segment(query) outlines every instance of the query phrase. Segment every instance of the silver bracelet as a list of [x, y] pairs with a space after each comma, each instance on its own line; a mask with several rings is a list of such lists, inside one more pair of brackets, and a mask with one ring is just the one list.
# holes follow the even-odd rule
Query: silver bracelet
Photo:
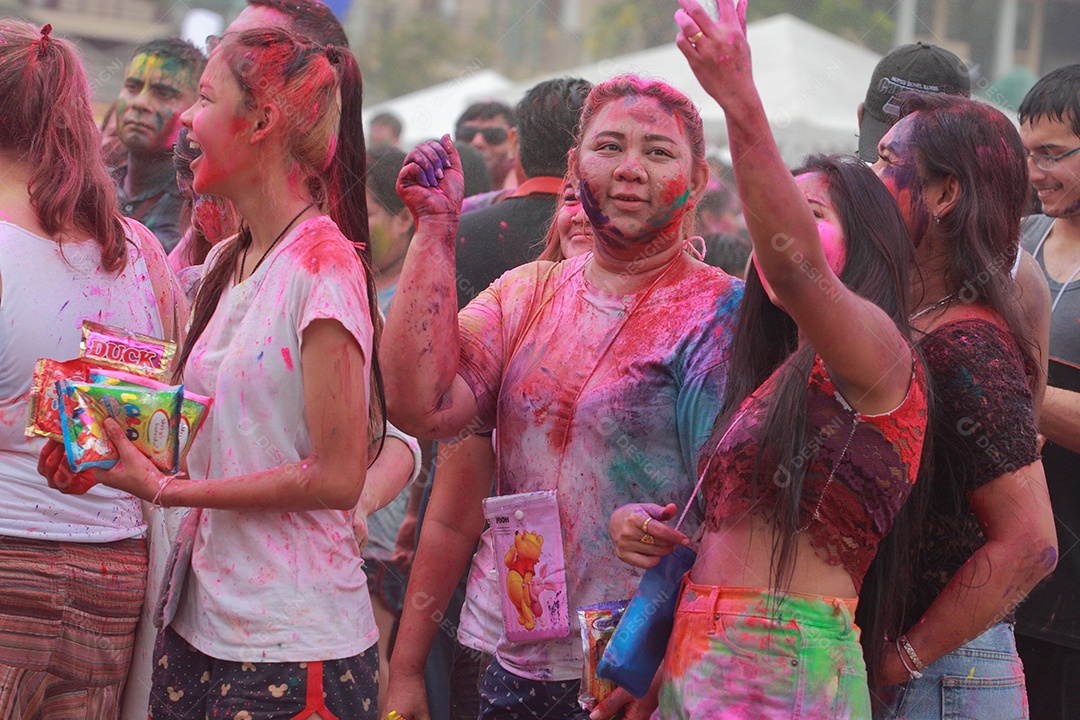
[[905, 669], [909, 675], [909, 680], [915, 680], [920, 678], [924, 675], [920, 671], [911, 667], [908, 662], [905, 651], [901, 644], [901, 640], [897, 639], [895, 642], [895, 647], [898, 654]]
[[909, 641], [905, 633], [899, 636], [898, 641], [902, 646], [908, 657], [917, 671], [924, 671], [928, 668], [919, 658]]

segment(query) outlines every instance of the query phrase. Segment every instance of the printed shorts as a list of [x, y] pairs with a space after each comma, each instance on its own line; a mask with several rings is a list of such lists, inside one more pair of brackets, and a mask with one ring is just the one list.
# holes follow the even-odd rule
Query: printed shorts
[[508, 671], [495, 658], [488, 667], [480, 688], [480, 720], [513, 720], [532, 719], [587, 720], [588, 714], [577, 704], [580, 680], [566, 681], [542, 681], [523, 678]]
[[664, 666], [658, 716], [664, 720], [694, 718], [717, 720], [776, 720], [794, 718], [869, 720], [871, 713], [868, 687], [858, 628], [854, 623], [855, 600], [793, 594], [776, 595], [767, 590], [695, 585], [688, 578], [684, 579]]
[[301, 663], [257, 663], [224, 661], [207, 656], [191, 646], [170, 627], [158, 633], [155, 649], [149, 717], [156, 720], [302, 720], [316, 716], [322, 720], [374, 720], [377, 716], [378, 681], [378, 653], [376, 645], [352, 658]]

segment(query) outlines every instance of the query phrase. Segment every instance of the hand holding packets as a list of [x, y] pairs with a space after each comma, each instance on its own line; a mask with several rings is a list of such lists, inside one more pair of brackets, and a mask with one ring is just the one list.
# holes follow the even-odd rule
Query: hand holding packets
[[[82, 358], [65, 362], [40, 359], [33, 378], [27, 434], [45, 436], [63, 443], [49, 443], [39, 463], [39, 470], [46, 469], [46, 456], [54, 455], [60, 447], [72, 478], [51, 483], [64, 493], [81, 493], [93, 486], [92, 475], [85, 470], [112, 468], [122, 457], [116, 443], [124, 436], [163, 473], [176, 474], [213, 400], [185, 392], [182, 385], [171, 386], [160, 381], [169, 375], [169, 366], [176, 347], [169, 343], [88, 322], [84, 324]], [[117, 423], [119, 435], [110, 435], [105, 422], [110, 418]], [[54, 462], [47, 477], [52, 477], [59, 464]]]

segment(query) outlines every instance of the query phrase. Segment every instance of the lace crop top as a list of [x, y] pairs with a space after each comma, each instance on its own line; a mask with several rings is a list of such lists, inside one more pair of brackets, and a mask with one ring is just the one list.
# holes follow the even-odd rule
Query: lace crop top
[[[889, 532], [897, 514], [909, 494], [917, 475], [927, 420], [926, 381], [921, 363], [915, 360], [915, 371], [906, 397], [894, 411], [879, 415], [863, 415], [854, 411], [835, 388], [820, 357], [816, 355], [808, 383], [807, 429], [805, 450], [796, 459], [798, 472], [809, 461], [800, 507], [802, 526], [817, 554], [831, 564], [845, 567], [858, 590], [882, 538]], [[722, 445], [717, 447], [726, 428], [718, 428], [704, 447], [701, 467], [709, 466], [702, 490], [706, 501], [706, 526], [715, 532], [724, 519], [751, 511], [766, 516], [775, 501], [777, 487], [791, 482], [791, 472], [778, 466], [764, 454], [759, 483], [752, 481], [759, 448], [759, 432], [769, 406], [768, 387], [775, 382], [783, 367], [742, 404]]]

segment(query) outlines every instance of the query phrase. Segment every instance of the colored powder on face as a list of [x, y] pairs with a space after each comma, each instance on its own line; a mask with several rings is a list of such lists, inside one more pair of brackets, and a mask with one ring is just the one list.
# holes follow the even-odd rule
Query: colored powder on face
[[287, 370], [292, 371], [294, 370], [294, 367], [290, 352], [288, 348], [282, 347], [281, 350], [281, 354], [286, 366]]
[[[675, 220], [681, 219], [683, 215], [682, 208], [688, 200], [691, 190], [684, 182], [678, 182], [665, 188], [665, 196], [663, 200], [663, 211], [649, 220], [649, 224], [658, 229], [666, 228]], [[678, 192], [678, 187], [686, 187], [680, 195], [670, 197]]]
[[580, 196], [581, 204], [593, 227], [595, 236], [603, 241], [606, 235], [612, 233], [621, 237], [621, 232], [614, 228], [610, 228], [610, 218], [600, 210], [600, 204], [595, 193], [585, 180], [581, 180]]

